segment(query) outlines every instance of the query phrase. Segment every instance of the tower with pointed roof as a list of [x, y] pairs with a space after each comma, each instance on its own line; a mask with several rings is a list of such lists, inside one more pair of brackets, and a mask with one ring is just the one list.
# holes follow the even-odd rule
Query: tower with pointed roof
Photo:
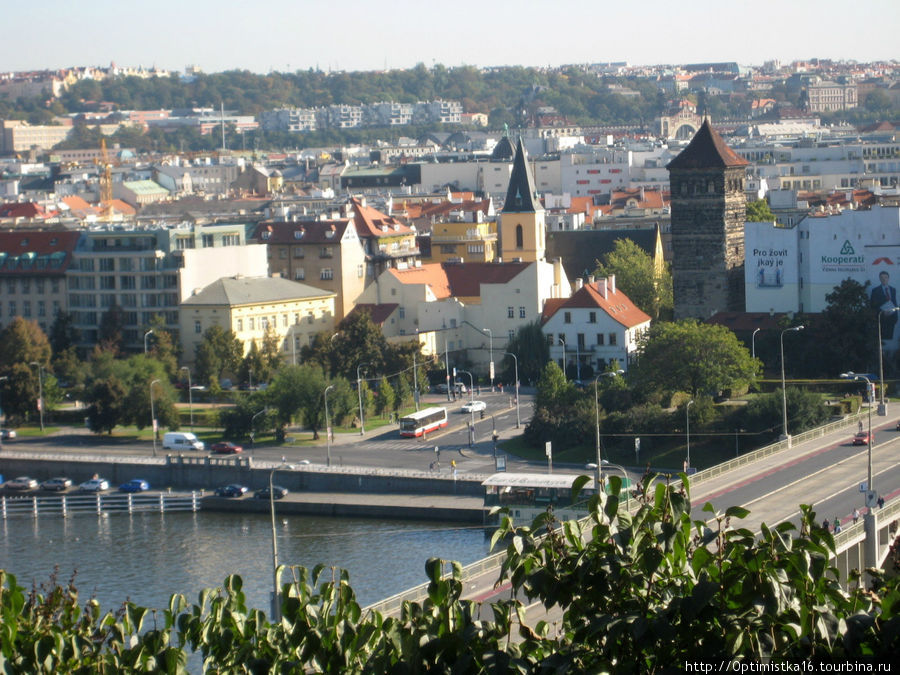
[[535, 190], [533, 177], [528, 165], [523, 142], [519, 137], [507, 192], [499, 223], [499, 249], [503, 262], [518, 260], [524, 262], [532, 262], [545, 259], [546, 233], [544, 210]]
[[672, 264], [675, 319], [688, 318], [705, 319], [719, 311], [744, 311], [744, 224], [746, 217], [746, 200], [744, 185], [746, 161], [730, 149], [706, 119], [689, 144], [667, 167], [670, 172]]

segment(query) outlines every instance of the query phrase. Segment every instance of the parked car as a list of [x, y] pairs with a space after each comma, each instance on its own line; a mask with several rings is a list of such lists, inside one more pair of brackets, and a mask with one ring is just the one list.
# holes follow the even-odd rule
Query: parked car
[[26, 476], [22, 476], [11, 480], [6, 483], [5, 487], [14, 490], [30, 490], [38, 488], [38, 481], [32, 478]]
[[9, 429], [3, 428], [5, 429], [0, 429], [0, 439], [5, 440], [10, 440], [16, 438], [17, 434], [15, 430]]
[[[275, 499], [281, 499], [289, 493], [289, 489], [277, 485], [272, 486], [272, 497]], [[254, 494], [254, 499], [268, 499], [270, 498], [268, 485], [267, 486], [257, 490]]]
[[109, 483], [106, 479], [100, 478], [93, 478], [80, 484], [78, 490], [79, 492], [88, 493], [95, 493], [105, 491], [109, 489]]
[[40, 483], [40, 487], [42, 490], [55, 491], [64, 491], [73, 485], [72, 480], [66, 477], [53, 477]]
[[230, 485], [223, 486], [216, 489], [215, 493], [217, 496], [231, 498], [238, 498], [243, 496], [248, 492], [248, 488], [246, 486], [238, 484], [228, 484]]
[[241, 453], [243, 449], [242, 446], [233, 443], [229, 441], [221, 441], [211, 445], [211, 452], [218, 454], [232, 454]]
[[119, 492], [134, 493], [146, 491], [150, 489], [150, 485], [146, 480], [140, 479], [134, 479], [122, 484], [118, 488]]
[[487, 408], [485, 402], [479, 400], [475, 400], [466, 403], [461, 407], [461, 412], [465, 413], [469, 413], [483, 411]]
[[863, 446], [868, 445], [869, 441], [869, 434], [867, 431], [863, 431], [857, 433], [853, 438], [852, 444], [855, 446]]

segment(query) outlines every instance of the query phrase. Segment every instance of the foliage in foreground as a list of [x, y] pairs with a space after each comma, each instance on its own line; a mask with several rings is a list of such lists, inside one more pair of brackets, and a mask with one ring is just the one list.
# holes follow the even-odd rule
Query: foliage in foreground
[[[849, 592], [842, 590], [828, 561], [835, 544], [830, 534], [814, 527], [814, 513], [805, 506], [800, 533], [788, 522], [773, 528], [763, 526], [760, 538], [731, 524], [747, 512], [737, 507], [719, 515], [704, 507], [706, 521], [692, 520], [687, 490], [644, 479], [642, 499], [633, 514], [625, 510], [621, 480], [613, 476], [610, 493], [592, 497], [591, 517], [581, 523], [566, 522], [545, 538], [535, 534], [553, 523], [551, 513], [520, 529], [505, 517], [493, 543], [506, 542], [508, 556], [497, 583], [511, 582], [510, 592], [490, 605], [492, 619], [480, 618], [476, 603], [459, 599], [464, 588], [458, 563], [444, 576], [442, 560], [427, 561], [428, 598], [420, 603], [405, 602], [398, 616], [387, 617], [361, 609], [344, 572], [286, 567], [295, 577], [284, 586], [283, 618], [273, 625], [261, 611], [246, 608], [241, 579], [231, 575], [220, 589], [203, 591], [196, 605], [188, 606], [183, 595], [173, 595], [166, 610], [150, 610], [127, 603], [116, 613], [102, 614], [95, 600], [80, 608], [74, 585], [29, 593], [0, 570], [0, 672], [184, 672], [190, 650], [200, 651], [206, 673], [327, 672], [331, 673], [500, 672], [664, 672], [690, 661], [728, 659], [788, 661], [877, 661], [888, 663], [900, 650], [900, 591], [897, 580], [876, 577], [877, 593], [859, 589], [855, 574]], [[534, 601], [562, 611], [558, 626], [526, 617], [525, 607]]]

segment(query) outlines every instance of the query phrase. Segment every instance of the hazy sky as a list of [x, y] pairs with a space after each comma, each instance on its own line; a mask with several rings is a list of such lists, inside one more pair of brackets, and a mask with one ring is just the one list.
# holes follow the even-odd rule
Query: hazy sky
[[38, 0], [26, 2], [4, 0], [0, 15], [6, 28], [0, 43], [0, 72], [93, 65], [153, 66], [180, 71], [192, 63], [208, 73], [240, 68], [257, 72], [306, 70], [368, 70], [412, 67], [417, 63], [457, 66], [523, 65], [536, 66], [612, 61], [642, 64], [736, 61], [751, 66], [775, 58], [783, 62], [814, 57], [863, 61], [899, 59], [900, 3], [896, 0], [867, 0], [858, 4], [844, 0], [683, 0], [674, 3], [657, 0], [494, 0], [442, 2], [431, 0], [346, 0], [337, 3], [314, 0], [155, 0], [149, 3], [118, 0]]

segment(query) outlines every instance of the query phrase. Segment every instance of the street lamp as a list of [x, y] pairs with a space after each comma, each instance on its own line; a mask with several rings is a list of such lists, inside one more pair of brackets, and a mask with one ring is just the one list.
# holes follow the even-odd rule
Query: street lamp
[[516, 424], [516, 429], [520, 428], [519, 392], [518, 362], [516, 355], [508, 352], [503, 352], [504, 355], [508, 355], [514, 358], [514, 367], [515, 389], [515, 398], [517, 419]]
[[563, 348], [563, 354], [562, 361], [563, 363], [562, 368], [564, 376], [567, 378], [566, 371], [567, 361], [566, 363], [567, 357], [566, 353], [567, 349], [567, 344], [566, 339], [564, 335], [560, 335], [558, 339], [561, 344]]
[[192, 386], [190, 369], [186, 366], [182, 366], [178, 371], [186, 371], [188, 378], [188, 383], [190, 419], [190, 425], [193, 432], [194, 422], [192, 399]]
[[594, 379], [595, 401], [595, 426], [596, 436], [595, 443], [596, 449], [597, 479], [598, 487], [601, 479], [600, 467], [603, 462], [601, 462], [601, 454], [600, 431], [599, 417], [598, 382], [601, 377], [614, 377], [621, 374], [622, 370], [618, 372], [607, 372], [599, 373]]
[[[886, 416], [886, 406], [884, 397], [884, 393], [883, 358], [883, 352], [881, 318], [883, 312], [879, 311], [877, 315], [878, 335], [879, 363], [879, 372], [880, 388], [878, 412], [879, 416]], [[900, 311], [900, 307], [894, 307], [886, 312], [888, 314]]]
[[790, 436], [788, 432], [787, 419], [786, 396], [785, 364], [784, 361], [784, 341], [783, 343], [784, 334], [788, 332], [798, 332], [803, 330], [804, 326], [800, 325], [794, 327], [788, 328], [781, 331], [780, 338], [781, 375], [782, 385], [783, 407], [783, 437], [788, 443], [788, 447], [790, 447]]
[[44, 405], [42, 389], [42, 379], [43, 365], [35, 360], [34, 362], [30, 362], [30, 365], [38, 367], [39, 383], [39, 390], [38, 407], [40, 419], [40, 425], [42, 433], [44, 432]]
[[273, 577], [273, 592], [271, 612], [274, 621], [280, 620], [280, 593], [278, 573], [277, 535], [276, 534], [273, 478], [276, 471], [280, 469], [285, 469], [290, 470], [295, 469], [293, 465], [285, 463], [284, 458], [282, 458], [282, 463], [271, 470], [269, 476], [269, 494], [272, 534]]
[[[870, 399], [868, 407], [868, 444], [867, 474], [868, 490], [874, 493], [874, 488], [872, 484], [873, 477], [872, 474], [872, 426], [871, 421], [872, 402]], [[867, 395], [873, 389], [873, 385], [867, 376], [860, 375], [855, 375], [853, 380], [865, 380], [867, 388]]]
[[144, 354], [148, 354], [148, 337], [152, 334], [154, 333], [153, 329], [150, 329], [145, 332], [144, 337]]
[[361, 395], [361, 383], [360, 370], [363, 366], [370, 365], [366, 363], [360, 363], [357, 367], [357, 386], [359, 402], [360, 426], [360, 435], [364, 435], [365, 431], [364, 428], [363, 407]]
[[752, 333], [751, 340], [752, 354], [752, 358], [754, 359], [756, 358], [755, 347], [755, 340], [756, 334], [762, 329], [760, 328], [756, 328]]
[[489, 375], [491, 391], [493, 391], [494, 373], [493, 350], [493, 338], [491, 329], [487, 328], [482, 329], [487, 332], [489, 336], [489, 361], [490, 359], [489, 368]]
[[157, 456], [156, 442], [157, 430], [157, 421], [155, 415], [155, 410], [153, 394], [153, 385], [161, 382], [158, 378], [151, 381], [149, 388], [149, 392], [151, 408], [151, 423], [153, 443], [153, 457]]
[[[457, 372], [467, 374], [470, 378], [470, 402], [474, 401], [474, 381], [472, 373], [468, 371], [458, 369]], [[474, 405], [470, 412], [471, 419], [470, 426], [470, 445], [474, 443], [474, 426], [475, 422], [474, 413]]]
[[686, 415], [686, 465], [685, 470], [689, 469], [691, 465], [690, 458], [690, 423], [689, 410], [690, 406], [694, 403], [694, 400], [689, 400], [685, 407]]
[[335, 385], [330, 385], [325, 388], [324, 393], [325, 412], [326, 430], [327, 458], [327, 466], [331, 467], [331, 445], [330, 422], [327, 395], [329, 391], [335, 388]]
[[251, 448], [254, 444], [255, 437], [254, 428], [254, 424], [255, 420], [258, 416], [268, 412], [268, 405], [261, 410], [254, 414], [251, 418], [249, 435], [251, 443]]

